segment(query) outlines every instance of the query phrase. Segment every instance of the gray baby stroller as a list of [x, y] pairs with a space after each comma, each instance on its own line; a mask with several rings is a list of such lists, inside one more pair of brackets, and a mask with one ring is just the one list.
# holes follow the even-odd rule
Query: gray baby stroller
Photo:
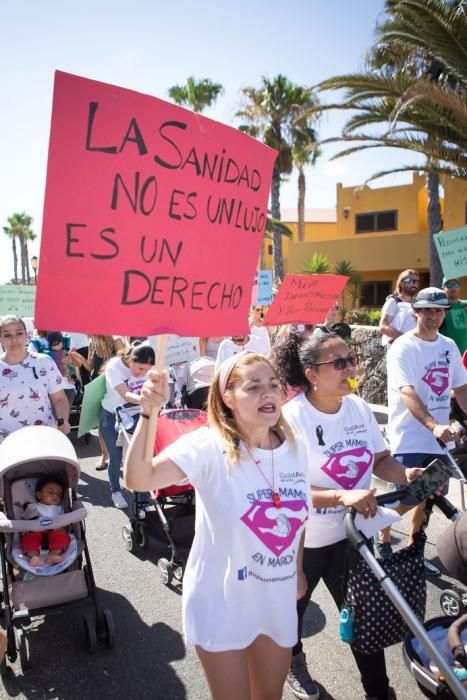
[[[391, 577], [394, 571], [388, 572], [388, 563], [402, 552], [397, 552], [385, 560], [378, 560], [374, 557], [371, 545], [362, 533], [357, 528], [354, 521], [356, 512], [349, 508], [345, 518], [345, 525], [347, 537], [364, 562], [371, 578], [374, 576], [393, 608], [392, 619], [400, 618], [408, 632], [403, 641], [403, 654], [406, 665], [413, 676], [423, 694], [430, 698], [444, 698], [448, 700], [467, 700], [467, 691], [455, 674], [450, 664], [430, 635], [431, 628], [435, 625], [449, 626], [450, 618], [438, 619], [423, 623], [419, 617], [420, 609], [416, 610], [410, 605]], [[404, 490], [377, 496], [377, 504], [395, 508], [409, 492], [410, 486]], [[454, 519], [458, 516], [457, 510], [442, 496], [434, 495], [430, 508], [434, 504], [439, 507], [447, 518]], [[373, 620], [377, 622], [369, 627], [384, 635], [386, 631], [385, 624], [381, 625], [381, 615], [382, 601], [378, 600], [378, 609]], [[440, 671], [440, 676], [436, 677], [424, 664], [420, 651], [424, 652]], [[413, 604], [418, 596], [423, 597], [423, 587], [414, 582], [413, 591], [418, 591], [411, 602]], [[399, 581], [411, 578], [403, 563], [399, 572]], [[372, 597], [373, 590], [369, 591], [366, 583], [371, 583], [369, 579], [364, 583], [362, 578], [360, 584], [366, 596]], [[420, 555], [420, 575], [423, 576], [423, 546]]]
[[[115, 635], [113, 619], [109, 610], [100, 607], [85, 535], [86, 510], [77, 497], [80, 467], [73, 445], [65, 435], [54, 428], [45, 426], [29, 426], [10, 434], [0, 446], [0, 561], [2, 580], [2, 609], [8, 641], [7, 660], [15, 663], [19, 649], [22, 667], [29, 664], [26, 626], [37, 616], [47, 615], [49, 611], [60, 612], [67, 606], [82, 606], [84, 610], [83, 621], [85, 643], [91, 653], [96, 650], [98, 640], [103, 641], [110, 648], [114, 647]], [[70, 543], [63, 555], [61, 563], [34, 568], [22, 551], [19, 542], [21, 532], [45, 532], [59, 528], [67, 529], [70, 535]], [[58, 477], [65, 486], [62, 503], [63, 513], [54, 517], [39, 516], [36, 520], [24, 519], [25, 506], [36, 501], [35, 486], [40, 476], [51, 474]], [[7, 670], [4, 660], [3, 671]]]

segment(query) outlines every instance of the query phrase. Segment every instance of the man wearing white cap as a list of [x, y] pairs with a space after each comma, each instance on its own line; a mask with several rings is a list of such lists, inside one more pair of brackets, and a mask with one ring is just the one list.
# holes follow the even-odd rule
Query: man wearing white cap
[[[448, 296], [443, 290], [433, 287], [421, 289], [414, 299], [413, 308], [416, 319], [416, 327], [394, 341], [388, 359], [389, 440], [392, 454], [406, 467], [420, 466], [427, 458], [439, 457], [446, 459], [438, 440], [446, 444], [456, 437], [449, 425], [451, 390], [463, 410], [467, 411], [467, 373], [463, 366], [459, 350], [454, 341], [438, 333], [449, 306]], [[423, 504], [412, 510], [411, 537], [419, 530], [424, 518]], [[439, 573], [436, 567], [426, 561], [425, 572], [433, 575]]]

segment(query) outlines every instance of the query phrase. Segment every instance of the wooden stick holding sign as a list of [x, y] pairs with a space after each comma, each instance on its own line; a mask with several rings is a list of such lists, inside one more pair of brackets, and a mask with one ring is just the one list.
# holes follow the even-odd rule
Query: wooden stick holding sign
[[[157, 428], [158, 412], [153, 408], [150, 414], [145, 449], [145, 461], [151, 462], [153, 457], [155, 439]], [[155, 367], [156, 370], [161, 373], [164, 371], [168, 335], [160, 335], [158, 340], [157, 353]]]

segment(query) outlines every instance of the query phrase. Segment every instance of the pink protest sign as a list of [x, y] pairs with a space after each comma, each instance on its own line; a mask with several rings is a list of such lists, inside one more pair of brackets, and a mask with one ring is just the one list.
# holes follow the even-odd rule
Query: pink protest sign
[[247, 332], [251, 290], [266, 221], [266, 211], [275, 152], [240, 131], [153, 97], [57, 71], [55, 81], [35, 318], [36, 326], [100, 334], [151, 335], [170, 333], [185, 336], [227, 335]]
[[278, 293], [268, 311], [262, 325], [282, 325], [292, 323], [303, 323], [312, 324], [324, 322], [330, 309], [334, 305], [348, 280], [348, 277], [340, 275], [294, 275], [288, 274], [280, 286]]

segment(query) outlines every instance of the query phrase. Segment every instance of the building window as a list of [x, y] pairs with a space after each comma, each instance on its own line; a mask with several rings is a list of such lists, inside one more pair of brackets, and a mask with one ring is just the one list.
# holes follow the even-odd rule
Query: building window
[[273, 246], [274, 245], [270, 244], [268, 246], [268, 255], [272, 256], [273, 254]]
[[392, 285], [390, 281], [378, 281], [374, 282], [369, 282], [364, 284], [362, 290], [360, 304], [361, 306], [370, 307], [382, 307], [387, 297], [391, 292]]
[[389, 210], [385, 211], [360, 214], [356, 214], [355, 219], [355, 231], [357, 234], [362, 233], [377, 232], [384, 231], [397, 230], [397, 210]]

